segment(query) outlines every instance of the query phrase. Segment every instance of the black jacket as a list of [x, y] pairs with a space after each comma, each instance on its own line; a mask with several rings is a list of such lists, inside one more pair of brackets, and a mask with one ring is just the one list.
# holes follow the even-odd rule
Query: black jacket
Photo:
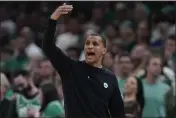
[[[66, 118], [111, 118], [109, 117], [116, 118], [124, 118], [124, 106], [119, 89], [118, 85], [117, 80], [114, 74], [107, 70], [103, 68], [103, 69], [96, 68], [91, 66], [84, 62], [80, 61], [73, 60], [65, 55], [55, 44], [54, 37], [56, 26], [56, 21], [52, 20], [49, 20], [49, 22], [45, 32], [44, 39], [41, 44], [37, 45], [41, 47], [45, 54], [50, 60], [52, 64], [59, 74], [62, 80], [63, 89], [65, 106], [65, 110]], [[36, 42], [37, 43], [40, 41]]]

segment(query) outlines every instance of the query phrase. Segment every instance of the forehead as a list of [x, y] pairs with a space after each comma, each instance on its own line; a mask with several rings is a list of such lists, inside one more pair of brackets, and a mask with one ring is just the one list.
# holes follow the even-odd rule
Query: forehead
[[40, 63], [40, 65], [50, 65], [51, 64], [49, 60], [42, 60]]
[[161, 64], [161, 59], [158, 57], [154, 57], [150, 59], [150, 62], [153, 63], [157, 63]]
[[94, 41], [98, 42], [102, 42], [102, 38], [99, 36], [89, 36], [86, 38], [86, 42], [94, 42]]
[[136, 79], [134, 77], [130, 77], [126, 80], [129, 82], [133, 81], [133, 82], [137, 83]]
[[130, 62], [130, 57], [128, 56], [123, 56], [118, 59], [120, 60], [129, 60]]
[[18, 84], [19, 83], [25, 82], [26, 81], [25, 77], [24, 77], [20, 75], [14, 78], [14, 83]]
[[166, 40], [167, 45], [168, 43], [171, 44], [175, 44], [176, 42], [175, 40], [170, 39]]

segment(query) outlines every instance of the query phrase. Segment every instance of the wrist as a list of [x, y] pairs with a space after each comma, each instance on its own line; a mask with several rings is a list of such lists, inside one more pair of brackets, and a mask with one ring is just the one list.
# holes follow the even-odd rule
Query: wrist
[[58, 20], [60, 16], [61, 15], [57, 15], [57, 16], [53, 14], [49, 17], [53, 20]]

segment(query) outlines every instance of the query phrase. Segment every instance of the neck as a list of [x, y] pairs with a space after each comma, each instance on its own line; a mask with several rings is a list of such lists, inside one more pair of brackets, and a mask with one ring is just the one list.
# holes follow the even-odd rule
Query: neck
[[85, 61], [88, 65], [98, 68], [102, 68], [102, 66], [101, 62], [95, 63], [89, 63]]
[[136, 93], [132, 92], [134, 93], [126, 93], [124, 97], [124, 100], [128, 100], [126, 101], [131, 100], [135, 100], [136, 98]]
[[146, 78], [146, 79], [150, 84], [154, 84], [156, 82], [156, 78], [153, 76], [151, 76], [153, 75], [148, 72]]

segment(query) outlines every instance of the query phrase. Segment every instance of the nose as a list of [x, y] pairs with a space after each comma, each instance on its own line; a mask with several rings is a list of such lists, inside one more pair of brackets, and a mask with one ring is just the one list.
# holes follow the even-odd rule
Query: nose
[[88, 46], [88, 49], [92, 49], [93, 47], [92, 43], [91, 45], [90, 43]]

